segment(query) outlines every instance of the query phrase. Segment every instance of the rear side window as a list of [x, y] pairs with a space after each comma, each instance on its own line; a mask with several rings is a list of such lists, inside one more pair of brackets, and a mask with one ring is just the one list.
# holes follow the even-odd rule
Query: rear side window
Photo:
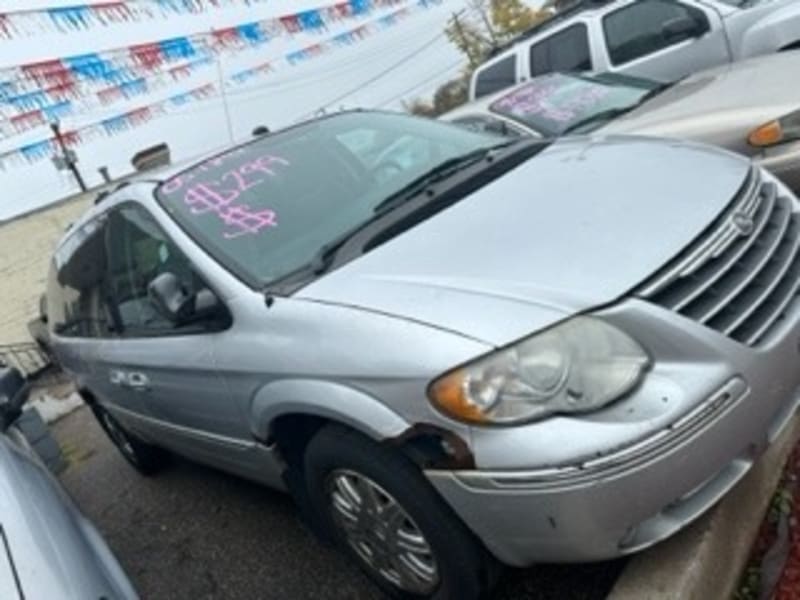
[[506, 58], [495, 63], [484, 69], [478, 73], [476, 82], [475, 95], [476, 98], [492, 94], [516, 83], [516, 55], [511, 55]]
[[47, 288], [47, 311], [49, 324], [54, 333], [63, 337], [100, 337], [108, 333], [109, 322], [104, 300], [104, 278], [107, 261], [104, 241], [105, 219], [96, 219], [85, 224], [69, 236], [56, 252], [51, 264]]
[[563, 72], [573, 72], [588, 71], [592, 69], [592, 62], [588, 39], [588, 30], [586, 24], [580, 23], [562, 30], [548, 38], [531, 46], [530, 53], [531, 76], [536, 76], [556, 71]]
[[620, 65], [642, 57], [686, 40], [687, 36], [673, 36], [668, 33], [669, 24], [684, 21], [693, 21], [697, 23], [698, 32], [707, 21], [703, 11], [687, 6], [673, 0], [640, 0], [603, 17], [603, 24], [609, 56], [613, 65]]

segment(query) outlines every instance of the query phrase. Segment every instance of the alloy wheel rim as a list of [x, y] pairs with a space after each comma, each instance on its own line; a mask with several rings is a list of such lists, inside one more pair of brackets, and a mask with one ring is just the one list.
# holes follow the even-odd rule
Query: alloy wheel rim
[[391, 584], [407, 592], [423, 595], [432, 592], [439, 583], [439, 569], [431, 547], [421, 530], [396, 499], [379, 485], [364, 475], [346, 469], [336, 469], [327, 478], [328, 499], [334, 521], [350, 546], [370, 570]]

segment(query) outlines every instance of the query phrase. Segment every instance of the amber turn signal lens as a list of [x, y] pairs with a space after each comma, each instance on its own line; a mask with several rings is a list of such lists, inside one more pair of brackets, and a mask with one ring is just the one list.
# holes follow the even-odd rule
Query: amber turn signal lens
[[430, 387], [429, 394], [434, 404], [447, 414], [461, 420], [476, 423], [484, 423], [488, 420], [479, 408], [469, 401], [465, 394], [464, 387], [465, 372], [458, 370], [438, 380]]
[[779, 143], [784, 139], [783, 130], [779, 121], [772, 121], [752, 131], [748, 138], [748, 142], [752, 145], [758, 147], [765, 147], [774, 145]]

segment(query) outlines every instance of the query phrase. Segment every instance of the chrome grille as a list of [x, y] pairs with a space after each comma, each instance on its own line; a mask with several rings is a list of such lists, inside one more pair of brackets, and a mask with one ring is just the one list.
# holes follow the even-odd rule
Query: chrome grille
[[636, 295], [688, 317], [749, 346], [757, 346], [785, 316], [800, 287], [800, 221], [790, 198], [780, 195], [774, 182], [762, 182], [758, 169], [753, 169], [744, 185], [724, 214], [711, 225], [698, 240], [644, 286]]

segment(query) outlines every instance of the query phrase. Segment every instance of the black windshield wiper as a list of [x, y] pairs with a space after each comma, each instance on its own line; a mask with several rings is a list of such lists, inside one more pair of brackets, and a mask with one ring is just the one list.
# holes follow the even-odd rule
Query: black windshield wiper
[[420, 194], [424, 189], [433, 184], [442, 181], [459, 172], [490, 157], [494, 151], [507, 147], [518, 141], [514, 140], [486, 148], [482, 148], [444, 161], [389, 196], [375, 206], [374, 211], [375, 215], [382, 215], [394, 209]]
[[415, 197], [425, 188], [489, 157], [493, 151], [512, 145], [517, 140], [479, 149], [443, 162], [380, 202], [373, 210], [373, 216], [324, 245], [320, 248], [310, 262], [309, 267], [313, 274], [318, 275], [326, 271], [338, 250], [349, 240], [399, 206]]
[[633, 105], [623, 108], [616, 108], [603, 111], [600, 112], [578, 121], [561, 132], [561, 135], [567, 135], [575, 131], [583, 128], [596, 122], [603, 122], [612, 120], [634, 109], [638, 105]]
[[[443, 162], [380, 202], [375, 208], [369, 218], [320, 247], [311, 260], [292, 275], [292, 279], [306, 277], [309, 272], [314, 275], [320, 275], [329, 269], [338, 251], [348, 242], [398, 207], [415, 198], [430, 185], [448, 178], [452, 175], [491, 157], [498, 150], [509, 149], [501, 156], [510, 156], [520, 154], [523, 158], [528, 157], [547, 145], [530, 137], [506, 142], [477, 150]], [[266, 285], [264, 292], [269, 295], [274, 286]]]

